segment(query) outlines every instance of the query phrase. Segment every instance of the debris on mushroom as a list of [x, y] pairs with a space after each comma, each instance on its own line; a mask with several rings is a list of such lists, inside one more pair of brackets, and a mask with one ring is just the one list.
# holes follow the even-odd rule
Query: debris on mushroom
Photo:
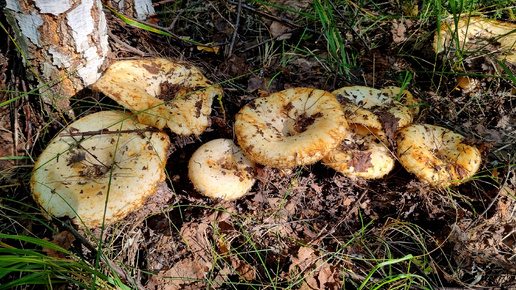
[[404, 106], [408, 107], [412, 115], [412, 119], [414, 119], [419, 115], [420, 111], [420, 102], [414, 97], [410, 91], [406, 90], [401, 91], [401, 88], [396, 86], [388, 86], [380, 89], [383, 93], [387, 95], [393, 99], [401, 102]]
[[349, 177], [354, 178], [375, 179], [383, 177], [393, 170], [395, 163], [395, 159], [388, 146], [388, 142], [385, 133], [378, 129], [370, 128], [355, 124], [350, 124], [350, 131], [341, 143], [339, 147], [332, 151], [321, 160], [323, 164]]
[[195, 151], [189, 162], [189, 177], [194, 186], [197, 191], [206, 196], [226, 200], [233, 200], [241, 197], [250, 190], [255, 182], [254, 174], [255, 168], [255, 163], [246, 157], [238, 146], [230, 139], [215, 139], [204, 144]]
[[116, 222], [142, 206], [148, 197], [155, 193], [160, 182], [165, 180], [164, 168], [166, 160], [166, 151], [170, 144], [169, 136], [139, 123], [128, 113], [112, 111], [104, 111], [89, 115], [72, 123], [50, 142], [37, 161], [30, 181], [33, 197], [47, 213], [57, 217], [69, 216], [79, 226], [95, 227]]
[[238, 143], [246, 155], [257, 163], [280, 168], [289, 168], [313, 163], [322, 159], [325, 155], [338, 146], [346, 134], [348, 127], [345, 117], [340, 105], [335, 96], [326, 91], [309, 88], [293, 88], [255, 99], [243, 107], [236, 116], [235, 125], [235, 132]]
[[473, 17], [465, 17], [461, 18], [457, 21], [451, 18], [445, 21], [437, 31], [434, 38], [433, 46], [436, 53], [441, 53], [448, 47], [454, 47], [457, 49], [473, 51], [481, 49], [492, 54], [500, 61], [507, 61], [512, 63], [516, 63], [516, 24], [508, 22], [500, 21], [478, 16]]
[[447, 129], [438, 126], [425, 124], [426, 125], [412, 125], [404, 128], [397, 132], [397, 155], [400, 162], [408, 171], [414, 174], [419, 178], [439, 187], [445, 187], [451, 185], [457, 185], [464, 182], [475, 174], [479, 169], [481, 162], [481, 154], [477, 147], [466, 144], [464, 137]]
[[387, 130], [385, 122], [386, 120], [390, 123], [395, 123], [387, 125], [395, 127], [393, 130], [407, 126], [413, 121], [413, 116], [408, 108], [382, 91], [377, 89], [363, 86], [351, 86], [338, 89], [332, 92], [337, 98], [342, 105], [348, 122], [352, 124], [359, 124], [369, 128], [382, 129]]
[[128, 60], [120, 61], [112, 64], [100, 79], [91, 87], [105, 94], [126, 108], [136, 113], [140, 122], [161, 129], [167, 125], [175, 133], [183, 135], [193, 134], [199, 135], [208, 127], [213, 97], [223, 95], [221, 87], [213, 84], [203, 76], [199, 69], [187, 63], [177, 62], [162, 58], [148, 58], [150, 59]]

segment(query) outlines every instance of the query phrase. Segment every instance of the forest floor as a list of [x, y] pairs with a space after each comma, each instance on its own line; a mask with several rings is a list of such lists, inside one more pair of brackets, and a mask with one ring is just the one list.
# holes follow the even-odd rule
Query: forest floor
[[[201, 69], [207, 78], [224, 88], [222, 102], [214, 101], [210, 128], [200, 136], [180, 136], [169, 132], [172, 142], [167, 163], [168, 179], [142, 209], [117, 224], [88, 232], [81, 229], [77, 232], [57, 222], [35, 222], [18, 213], [26, 211], [42, 219], [30, 194], [27, 177], [33, 163], [48, 141], [37, 137], [45, 125], [38, 115], [37, 103], [22, 99], [12, 106], [0, 106], [0, 156], [29, 156], [29, 159], [0, 158], [2, 193], [0, 224], [4, 231], [47, 239], [61, 246], [78, 250], [86, 261], [91, 253], [84, 243], [97, 244], [93, 237], [102, 237], [101, 249], [115, 267], [100, 265], [131, 287], [145, 289], [196, 289], [203, 288], [242, 289], [275, 288], [332, 289], [419, 288], [428, 289], [445, 287], [480, 288], [516, 288], [516, 82], [512, 63], [503, 66], [484, 50], [436, 55], [433, 49], [434, 35], [445, 8], [433, 2], [386, 2], [379, 4], [367, 1], [361, 5], [340, 1], [317, 1], [319, 8], [310, 1], [279, 1], [272, 5], [256, 1], [228, 1], [189, 2], [177, 1], [155, 6], [159, 13], [147, 23], [174, 33], [177, 37], [161, 35], [127, 24], [107, 10], [108, 24], [112, 34], [110, 61], [156, 56], [187, 61]], [[288, 170], [259, 166], [256, 183], [247, 195], [235, 201], [218, 201], [197, 194], [188, 178], [188, 161], [194, 151], [207, 141], [218, 138], [233, 138], [234, 115], [251, 99], [292, 87], [310, 87], [330, 91], [348, 85], [361, 85], [373, 87], [404, 86], [420, 101], [421, 112], [415, 123], [439, 125], [465, 136], [482, 151], [482, 164], [478, 174], [468, 182], [453, 188], [435, 188], [415, 177], [398, 164], [387, 177], [377, 180], [350, 179], [319, 163]], [[78, 113], [92, 113], [117, 103], [96, 92], [88, 91], [73, 104]], [[499, 7], [477, 8], [473, 1], [469, 10], [508, 20], [511, 14]], [[12, 76], [9, 59], [2, 58], [2, 81]], [[190, 39], [205, 44], [214, 43], [214, 47], [192, 46]], [[8, 99], [10, 94], [4, 93], [0, 103]], [[16, 215], [5, 208], [16, 208]]]

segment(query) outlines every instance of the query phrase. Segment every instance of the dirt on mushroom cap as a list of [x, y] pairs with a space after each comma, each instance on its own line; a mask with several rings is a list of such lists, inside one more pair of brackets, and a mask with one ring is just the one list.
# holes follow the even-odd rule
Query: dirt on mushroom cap
[[412, 125], [400, 130], [397, 134], [397, 153], [400, 163], [410, 172], [414, 174], [419, 178], [425, 180], [438, 187], [445, 187], [451, 185], [458, 185], [474, 175], [479, 169], [481, 162], [481, 155], [477, 147], [468, 145], [464, 143], [465, 137], [449, 130], [438, 126], [425, 124], [426, 125]]
[[214, 96], [223, 94], [222, 87], [213, 84], [203, 76], [199, 69], [189, 64], [161, 58], [147, 58], [149, 59], [129, 60], [120, 61], [111, 65], [102, 77], [91, 88], [103, 93], [113, 99], [126, 108], [138, 113], [138, 118], [141, 123], [161, 129], [167, 125], [174, 133], [185, 135], [194, 134], [199, 135], [209, 126], [209, 117]]
[[413, 120], [413, 116], [408, 108], [380, 90], [363, 86], [351, 86], [338, 89], [332, 92], [337, 98], [342, 105], [344, 112], [349, 123], [354, 124], [359, 124], [369, 128], [374, 128], [380, 130], [383, 128], [382, 121], [379, 114], [386, 113], [397, 119], [396, 127], [401, 128], [410, 124]]
[[69, 216], [76, 225], [94, 227], [102, 225], [105, 207], [105, 223], [110, 224], [123, 218], [128, 214], [142, 206], [146, 199], [156, 191], [158, 184], [165, 179], [164, 167], [166, 160], [166, 151], [170, 143], [169, 137], [163, 132], [148, 131], [146, 126], [137, 122], [129, 113], [110, 111], [104, 111], [89, 115], [73, 123], [52, 140], [36, 162], [30, 183], [35, 200], [49, 213], [57, 217]]
[[267, 97], [257, 98], [242, 108], [236, 116], [235, 127], [235, 133], [239, 144], [247, 156], [258, 163], [275, 167], [289, 168], [312, 163], [320, 160], [330, 151], [337, 147], [347, 132], [347, 123], [340, 105], [336, 98], [326, 91], [308, 88], [294, 88], [271, 94]]
[[254, 177], [255, 164], [243, 154], [242, 150], [229, 139], [215, 139], [204, 144], [196, 150], [190, 159], [188, 167], [189, 169], [189, 177], [194, 186], [197, 191], [206, 196], [213, 198], [218, 198], [226, 200], [233, 200], [241, 197], [250, 190], [256, 180]]
[[380, 130], [365, 127], [360, 125], [350, 124], [350, 131], [344, 139], [338, 148], [332, 151], [321, 160], [323, 164], [339, 172], [348, 177], [355, 178], [374, 179], [383, 177], [393, 170], [395, 163], [395, 159], [388, 146], [388, 142], [385, 133]]

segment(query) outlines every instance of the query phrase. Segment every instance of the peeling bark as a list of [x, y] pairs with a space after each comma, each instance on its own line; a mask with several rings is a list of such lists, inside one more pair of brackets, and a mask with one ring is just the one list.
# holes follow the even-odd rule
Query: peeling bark
[[146, 20], [149, 15], [156, 14], [151, 0], [112, 0], [112, 3], [118, 7], [120, 13], [125, 14], [123, 15], [131, 16], [139, 20]]
[[101, 67], [109, 51], [108, 46], [107, 27], [105, 17], [100, 0], [7, 0], [4, 11], [10, 25], [14, 32], [15, 39], [25, 57], [28, 67], [28, 74], [42, 86], [40, 92], [45, 103], [64, 112], [71, 117], [73, 116], [70, 106], [70, 98], [85, 87], [95, 82], [100, 76]]

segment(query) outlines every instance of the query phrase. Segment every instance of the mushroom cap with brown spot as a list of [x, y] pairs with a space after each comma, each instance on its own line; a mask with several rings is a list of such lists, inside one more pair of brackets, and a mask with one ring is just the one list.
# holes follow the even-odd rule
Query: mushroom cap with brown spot
[[241, 197], [250, 190], [255, 182], [254, 174], [255, 168], [255, 163], [246, 157], [238, 146], [230, 139], [215, 139], [204, 144], [196, 150], [190, 159], [188, 167], [189, 169], [189, 177], [196, 190], [206, 196], [213, 198], [219, 198], [225, 200], [233, 200]]
[[395, 118], [397, 121], [394, 127], [401, 128], [410, 124], [414, 120], [409, 109], [380, 90], [364, 86], [348, 86], [336, 90], [332, 92], [337, 98], [342, 105], [344, 111], [349, 124], [359, 124], [366, 127], [380, 130], [383, 128], [382, 123], [382, 117], [386, 117], [390, 120]]
[[235, 133], [240, 146], [248, 157], [258, 163], [274, 167], [285, 168], [290, 168], [317, 162], [332, 150], [338, 146], [346, 134], [348, 126], [340, 105], [335, 96], [326, 91], [309, 88], [293, 88], [271, 94], [266, 97], [257, 98], [243, 107], [236, 116], [235, 125]]
[[102, 225], [105, 212], [105, 224], [117, 222], [128, 214], [141, 207], [147, 198], [156, 192], [158, 184], [165, 179], [164, 167], [166, 160], [166, 152], [170, 142], [169, 138], [164, 132], [157, 132], [153, 127], [150, 132], [148, 127], [140, 123], [128, 113], [112, 111], [104, 111], [89, 115], [72, 123], [49, 143], [36, 162], [30, 182], [34, 199], [50, 214], [58, 217], [69, 216], [78, 226], [96, 227]]
[[111, 65], [101, 78], [91, 87], [105, 94], [126, 108], [138, 113], [138, 118], [141, 123], [161, 129], [167, 125], [175, 133], [185, 135], [194, 134], [199, 135], [209, 126], [209, 117], [214, 96], [223, 95], [221, 87], [217, 85], [212, 85], [210, 81], [202, 75], [199, 69], [187, 63], [177, 62], [162, 58], [147, 58], [149, 59], [129, 60], [120, 61]]
[[350, 130], [338, 148], [332, 151], [321, 160], [323, 164], [349, 177], [354, 178], [375, 179], [383, 177], [393, 170], [395, 164], [395, 159], [388, 146], [387, 137], [383, 131], [372, 128], [367, 128], [361, 125], [354, 124], [350, 124]]
[[481, 162], [481, 155], [479, 150], [474, 146], [466, 144], [463, 136], [444, 128], [438, 126], [425, 124], [426, 125], [412, 125], [399, 130], [396, 137], [397, 147], [397, 155], [400, 162], [408, 171], [414, 174], [419, 178], [439, 187], [445, 187], [451, 185], [458, 185], [474, 175], [479, 169]]

